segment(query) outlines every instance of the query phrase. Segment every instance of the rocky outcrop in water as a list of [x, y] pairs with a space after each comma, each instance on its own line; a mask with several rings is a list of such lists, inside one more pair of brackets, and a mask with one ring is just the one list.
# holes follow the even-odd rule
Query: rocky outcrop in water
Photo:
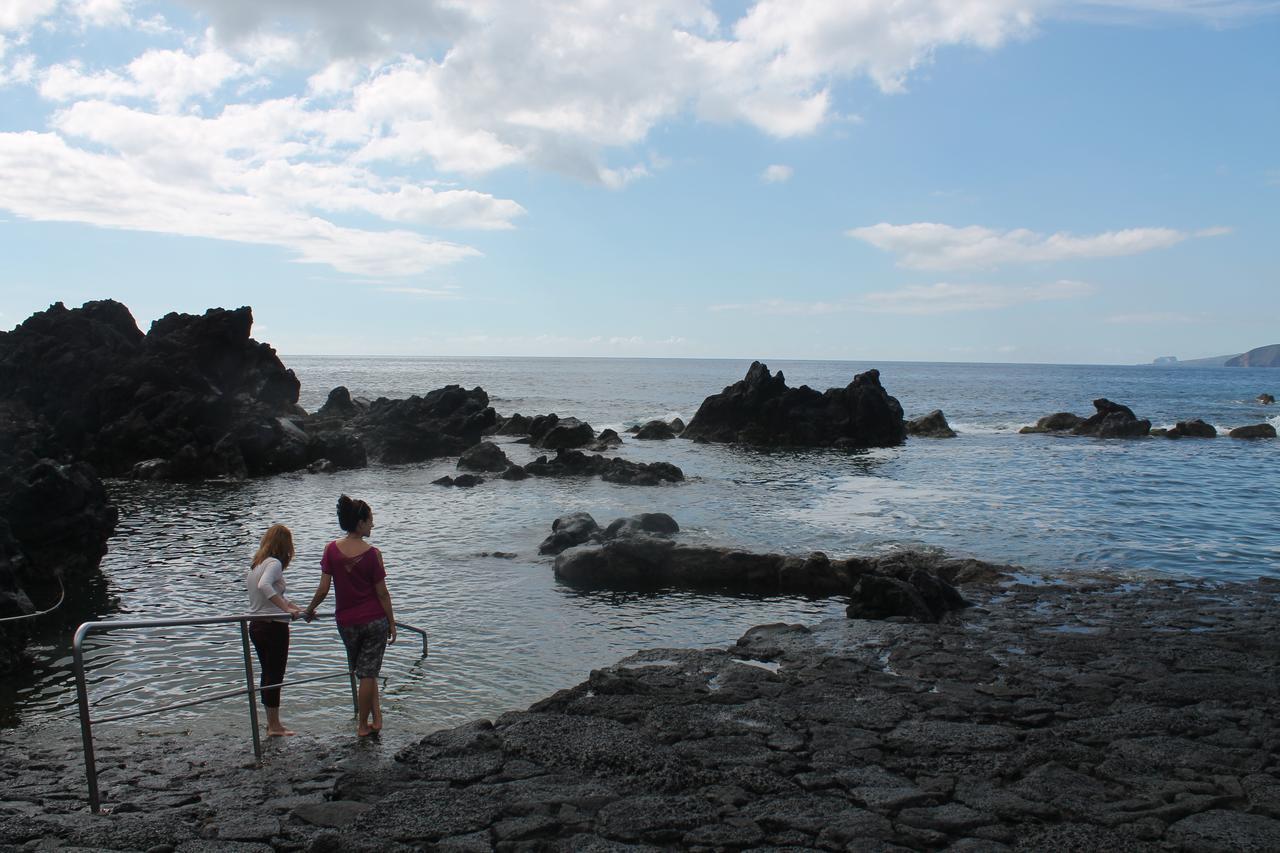
[[33, 631], [51, 626], [72, 627], [91, 613], [107, 608], [108, 602], [99, 564], [117, 521], [117, 509], [110, 504], [96, 472], [86, 463], [36, 457], [31, 450], [34, 444], [47, 453], [53, 449], [47, 439], [30, 434], [30, 423], [19, 424], [14, 406], [0, 405], [0, 618], [27, 616], [53, 607], [63, 598], [61, 606], [52, 613], [30, 619], [0, 622], [0, 676], [25, 669], [28, 663], [23, 651]]
[[1260, 393], [1255, 400], [1258, 404], [1265, 405], [1271, 405], [1275, 404], [1276, 400], [1275, 396], [1269, 393]]
[[1020, 433], [1068, 432], [1075, 435], [1103, 438], [1142, 437], [1150, 434], [1151, 426], [1149, 420], [1139, 420], [1130, 408], [1103, 398], [1092, 401], [1097, 412], [1088, 418], [1083, 418], [1068, 412], [1057, 413], [1040, 419], [1034, 427], [1022, 427]]
[[[909, 551], [883, 557], [834, 560], [819, 552], [804, 557], [746, 552], [731, 548], [679, 544], [669, 539], [634, 534], [580, 546], [566, 537], [567, 548], [554, 562], [556, 578], [579, 587], [630, 590], [679, 589], [712, 590], [740, 594], [848, 596], [851, 602], [848, 615], [859, 618], [901, 618], [935, 622], [948, 612], [967, 606], [952, 584], [958, 579], [993, 578], [1007, 568], [974, 561], [945, 560], [934, 555]], [[592, 530], [576, 542], [593, 540]]]
[[[1195, 419], [1187, 421], [1180, 421], [1172, 428], [1162, 433], [1169, 438], [1181, 438], [1185, 437], [1200, 438], [1213, 438], [1217, 436], [1216, 428], [1200, 419]], [[1152, 430], [1152, 435], [1156, 434], [1156, 430]]]
[[530, 425], [529, 433], [531, 446], [551, 450], [573, 449], [583, 447], [591, 443], [595, 438], [595, 433], [591, 425], [571, 417], [561, 418], [554, 414], [535, 417]]
[[484, 441], [463, 452], [456, 465], [460, 469], [489, 472], [503, 472], [512, 465], [503, 450], [491, 442]]
[[107, 300], [68, 310], [60, 302], [33, 316], [10, 332], [0, 333], [0, 398], [23, 403], [37, 422], [47, 425], [50, 438], [74, 458], [91, 463], [101, 474], [126, 475], [138, 463], [149, 462], [151, 472], [170, 478], [235, 477], [301, 468], [309, 462], [305, 436], [289, 421], [301, 413], [296, 404], [300, 384], [292, 372], [284, 368], [271, 347], [250, 339], [251, 309], [211, 309], [201, 316], [172, 313], [158, 320], [144, 336], [123, 304]]
[[635, 432], [635, 437], [639, 440], [667, 440], [674, 439], [678, 434], [671, 424], [662, 420], [651, 420], [638, 428]]
[[657, 485], [663, 482], [679, 482], [684, 480], [683, 472], [676, 466], [665, 462], [638, 463], [615, 457], [609, 458], [596, 454], [589, 455], [577, 450], [561, 450], [553, 457], [541, 456], [522, 467], [527, 474], [540, 477], [597, 476], [608, 482], [636, 485]]
[[761, 446], [826, 446], [848, 448], [893, 446], [903, 443], [906, 437], [901, 406], [881, 385], [878, 370], [857, 374], [846, 388], [833, 388], [821, 393], [806, 386], [788, 389], [782, 372], [773, 375], [763, 363], [753, 362], [744, 379], [705, 399], [697, 413], [682, 433], [683, 437], [701, 441], [730, 442]]
[[1260, 423], [1260, 424], [1238, 427], [1229, 431], [1228, 435], [1232, 438], [1248, 439], [1275, 438], [1277, 434], [1276, 428], [1269, 423]]
[[928, 414], [915, 419], [906, 421], [905, 427], [908, 434], [912, 436], [935, 438], [955, 438], [956, 434], [947, 421], [944, 412], [936, 409]]
[[602, 529], [590, 514], [585, 512], [575, 512], [557, 518], [552, 524], [552, 533], [540, 544], [539, 553], [557, 555], [569, 548], [589, 542], [597, 542], [638, 535], [669, 535], [679, 532], [679, 524], [667, 513], [644, 513], [615, 520]]
[[1040, 418], [1035, 425], [1022, 427], [1019, 432], [1023, 434], [1029, 434], [1053, 432], [1069, 432], [1084, 422], [1084, 418], [1069, 412], [1059, 412]]

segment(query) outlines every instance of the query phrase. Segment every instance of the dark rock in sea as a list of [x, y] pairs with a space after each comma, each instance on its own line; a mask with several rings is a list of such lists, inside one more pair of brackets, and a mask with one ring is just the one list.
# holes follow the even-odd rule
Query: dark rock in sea
[[938, 438], [951, 438], [956, 436], [941, 410], [936, 409], [926, 415], [906, 422], [907, 433], [912, 436]]
[[584, 512], [576, 512], [557, 518], [552, 525], [552, 533], [540, 544], [539, 554], [559, 554], [569, 548], [587, 543], [633, 536], [657, 535], [664, 536], [679, 532], [679, 525], [670, 515], [663, 513], [644, 513], [614, 520], [605, 528], [600, 528], [591, 515]]
[[501, 479], [511, 481], [517, 481], [527, 479], [530, 475], [524, 469], [519, 466], [512, 464], [501, 474]]
[[1195, 419], [1187, 421], [1180, 421], [1171, 429], [1165, 431], [1164, 435], [1169, 438], [1191, 437], [1196, 438], [1212, 438], [1217, 436], [1216, 428], [1200, 419]]
[[782, 372], [773, 375], [761, 362], [753, 362], [744, 379], [705, 399], [682, 435], [687, 438], [765, 446], [828, 446], [848, 448], [891, 446], [903, 443], [906, 436], [901, 405], [881, 387], [878, 370], [873, 370], [857, 375], [846, 388], [833, 388], [821, 393], [806, 386], [787, 388]]
[[644, 513], [636, 515], [617, 519], [610, 523], [601, 533], [601, 538], [608, 539], [639, 534], [648, 534], [669, 535], [677, 533], [680, 529], [678, 523], [669, 515], [665, 513]]
[[1072, 434], [1104, 438], [1140, 437], [1149, 435], [1150, 430], [1150, 420], [1138, 420], [1131, 409], [1121, 404], [1114, 403], [1104, 398], [1100, 398], [1093, 401], [1096, 413], [1072, 429]]
[[494, 424], [485, 430], [485, 435], [501, 435], [505, 436], [516, 435], [529, 435], [532, 419], [517, 413], [507, 417], [499, 416]]
[[547, 420], [540, 423], [535, 419], [536, 428], [531, 429], [532, 446], [550, 450], [573, 449], [589, 445], [595, 438], [595, 433], [591, 425], [574, 418], [559, 418], [553, 414], [546, 416]]
[[[849, 615], [864, 618], [904, 617], [934, 622], [947, 612], [967, 605], [950, 584], [962, 569], [975, 573], [974, 561], [951, 561], [919, 552], [905, 552], [872, 559], [855, 558], [833, 561], [820, 552], [805, 557], [751, 553], [722, 547], [686, 545], [638, 532], [592, 544], [580, 545], [564, 551], [555, 561], [555, 574], [561, 581], [586, 588], [645, 590], [667, 588], [709, 590], [757, 594], [796, 594], [820, 597], [848, 594], [855, 604]], [[876, 577], [860, 592], [857, 585], [865, 577]], [[994, 575], [1003, 567], [981, 564]], [[893, 596], [892, 590], [910, 590], [910, 595]], [[897, 583], [881, 583], [885, 578]]]
[[667, 422], [660, 420], [651, 420], [639, 428], [634, 436], [639, 440], [668, 440], [676, 437], [676, 433]]
[[478, 471], [493, 472], [505, 472], [512, 464], [504, 452], [496, 444], [486, 441], [478, 444], [463, 452], [457, 464], [458, 468]]
[[353, 399], [345, 386], [338, 386], [331, 390], [325, 403], [316, 413], [316, 418], [329, 418], [348, 419], [369, 409], [369, 401]]
[[351, 429], [362, 439], [372, 459], [388, 464], [418, 462], [443, 456], [458, 455], [480, 441], [482, 433], [496, 422], [496, 414], [489, 404], [488, 396], [482, 388], [464, 389], [457, 385], [450, 385], [419, 396], [395, 400], [380, 398], [373, 402], [368, 411], [356, 417], [350, 424]]
[[587, 449], [593, 452], [600, 452], [616, 448], [622, 444], [622, 439], [615, 430], [606, 428], [596, 438], [594, 442], [587, 446]]
[[12, 422], [0, 428], [0, 492], [0, 617], [18, 617], [53, 608], [62, 598], [62, 605], [50, 615], [28, 620], [0, 623], [0, 676], [25, 669], [28, 663], [23, 651], [34, 630], [55, 625], [73, 626], [90, 614], [107, 608], [106, 585], [97, 569], [119, 517], [94, 469], [86, 463], [36, 459], [12, 453]]
[[618, 484], [639, 485], [658, 485], [663, 482], [679, 482], [684, 480], [683, 470], [672, 464], [663, 462], [637, 463], [618, 458], [613, 458], [606, 461], [599, 473], [602, 480]]
[[684, 479], [683, 472], [676, 466], [663, 462], [637, 463], [619, 458], [607, 458], [597, 454], [589, 455], [577, 450], [560, 450], [553, 459], [542, 456], [524, 466], [524, 470], [531, 475], [549, 477], [574, 476], [598, 476], [609, 482], [638, 485], [657, 485], [662, 482], [678, 482]]
[[678, 417], [674, 417], [669, 425], [672, 431], [678, 435], [682, 434], [686, 427], [685, 421]]
[[1027, 426], [1020, 429], [1020, 433], [1025, 434], [1052, 432], [1064, 432], [1073, 430], [1084, 422], [1084, 418], [1069, 412], [1060, 412], [1040, 418], [1034, 426]]
[[307, 464], [305, 443], [279, 419], [298, 417], [298, 379], [280, 363], [272, 347], [250, 339], [251, 309], [211, 309], [201, 316], [171, 313], [153, 323], [144, 336], [124, 305], [104, 300], [68, 310], [59, 302], [0, 336], [0, 400], [21, 401], [33, 418], [48, 424], [48, 439], [73, 457], [88, 462], [107, 475], [126, 475], [141, 461], [168, 459], [168, 476], [182, 478], [253, 475], [300, 468]]
[[587, 542], [600, 531], [600, 527], [591, 515], [585, 512], [576, 512], [556, 518], [552, 524], [552, 532], [539, 546], [539, 554], [559, 554], [566, 549]]
[[1263, 405], [1270, 405], [1275, 404], [1276, 400], [1275, 396], [1269, 393], [1263, 393], [1258, 395], [1255, 401], [1256, 402]]
[[309, 473], [317, 474], [322, 473], [333, 473], [339, 470], [337, 465], [325, 458], [321, 458], [314, 461], [308, 465], [307, 469]]
[[1241, 355], [1227, 360], [1224, 366], [1233, 367], [1280, 368], [1280, 344], [1273, 344], [1255, 348]]
[[364, 444], [357, 435], [347, 429], [312, 429], [307, 432], [306, 456], [312, 460], [325, 459], [336, 469], [357, 469], [366, 467], [368, 463], [367, 453]]
[[484, 483], [484, 478], [471, 474], [463, 474], [456, 477], [445, 476], [432, 481], [432, 484], [436, 485], [469, 488]]
[[1269, 423], [1262, 423], [1254, 425], [1250, 425], [1236, 428], [1229, 431], [1228, 436], [1234, 438], [1252, 439], [1263, 438], [1275, 438], [1277, 434], [1276, 428]]

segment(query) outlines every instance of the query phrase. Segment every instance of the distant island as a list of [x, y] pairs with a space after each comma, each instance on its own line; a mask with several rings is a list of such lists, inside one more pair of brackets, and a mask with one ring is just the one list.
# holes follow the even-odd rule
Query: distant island
[[1149, 363], [1153, 366], [1174, 367], [1255, 367], [1280, 368], [1280, 344], [1273, 344], [1256, 348], [1242, 354], [1226, 355], [1202, 358], [1182, 360], [1175, 356], [1159, 356]]

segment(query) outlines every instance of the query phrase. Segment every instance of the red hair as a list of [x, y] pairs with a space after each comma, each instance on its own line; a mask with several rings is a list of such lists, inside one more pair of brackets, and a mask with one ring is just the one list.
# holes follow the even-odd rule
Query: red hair
[[252, 561], [252, 567], [256, 567], [266, 559], [274, 557], [280, 561], [283, 568], [288, 566], [294, 556], [294, 549], [291, 531], [282, 524], [272, 524], [261, 538], [259, 547]]

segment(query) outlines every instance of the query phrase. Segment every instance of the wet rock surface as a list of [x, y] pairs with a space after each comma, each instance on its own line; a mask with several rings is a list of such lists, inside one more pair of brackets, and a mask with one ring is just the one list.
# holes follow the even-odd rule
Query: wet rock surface
[[906, 436], [901, 405], [881, 386], [878, 370], [872, 370], [856, 375], [848, 386], [820, 392], [806, 386], [789, 388], [781, 371], [772, 375], [766, 365], [754, 361], [744, 379], [705, 399], [681, 436], [698, 441], [730, 442], [762, 446], [827, 446], [857, 448], [893, 446], [903, 443]]
[[303, 737], [271, 745], [263, 768], [245, 760], [247, 745], [203, 745], [197, 738], [100, 743], [101, 783], [110, 814], [92, 817], [85, 808], [78, 751], [73, 742], [40, 748], [0, 736], [0, 850], [63, 846], [118, 850], [521, 850], [718, 849], [1268, 851], [1280, 847], [1280, 642], [1272, 628], [1280, 584], [1207, 585], [1097, 580], [1067, 584], [1006, 582], [965, 588], [977, 606], [938, 625], [837, 619], [815, 625], [761, 625], [724, 650], [653, 649], [632, 656], [527, 709], [433, 734], [387, 761], [346, 740], [328, 745]]
[[1276, 428], [1269, 423], [1263, 423], [1259, 424], [1235, 428], [1229, 431], [1228, 435], [1232, 438], [1254, 439], [1259, 438], [1275, 438], [1277, 435]]
[[936, 409], [926, 415], [907, 421], [905, 425], [908, 434], [913, 436], [933, 438], [954, 438], [956, 434], [949, 424], [943, 412], [939, 409]]
[[571, 449], [562, 449], [553, 457], [541, 456], [522, 467], [526, 474], [541, 477], [598, 476], [608, 482], [636, 485], [658, 485], [664, 482], [679, 482], [685, 479], [681, 469], [673, 464], [662, 462], [639, 463], [616, 457], [611, 458]]
[[[969, 560], [952, 560], [931, 552], [903, 551], [872, 558], [855, 557], [833, 560], [819, 551], [806, 556], [748, 552], [726, 547], [678, 543], [652, 534], [678, 532], [678, 524], [664, 513], [618, 520], [601, 533], [586, 529], [580, 536], [558, 538], [556, 530], [543, 544], [541, 553], [559, 553], [554, 564], [555, 577], [578, 588], [641, 591], [661, 589], [687, 589], [763, 595], [848, 596], [850, 617], [883, 619], [892, 617], [935, 622], [948, 612], [968, 605], [952, 584], [958, 579], [990, 579], [1003, 576], [1009, 567]], [[574, 516], [556, 520], [572, 530]]]
[[1041, 418], [1035, 426], [1023, 427], [1021, 433], [1048, 433], [1066, 432], [1074, 435], [1107, 438], [1144, 437], [1150, 434], [1151, 427], [1150, 420], [1138, 419], [1129, 407], [1104, 398], [1094, 399], [1095, 414], [1085, 419], [1068, 412], [1061, 412]]

